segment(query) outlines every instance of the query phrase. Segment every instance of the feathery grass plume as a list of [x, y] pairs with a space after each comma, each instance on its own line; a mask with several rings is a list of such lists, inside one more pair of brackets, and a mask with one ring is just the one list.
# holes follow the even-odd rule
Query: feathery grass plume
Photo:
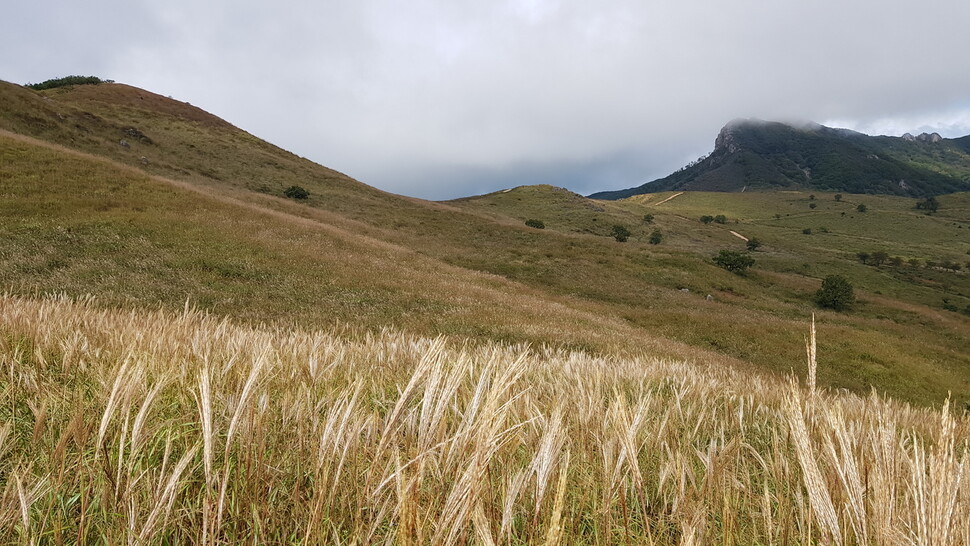
[[806, 341], [807, 363], [808, 370], [807, 379], [808, 389], [814, 398], [816, 389], [816, 372], [817, 368], [816, 353], [816, 338], [815, 315], [813, 312], [809, 339]]
[[[273, 326], [243, 326], [199, 312], [138, 312], [99, 308], [92, 300], [0, 298], [0, 542], [50, 542], [391, 543], [573, 544], [786, 543], [969, 544], [970, 486], [964, 477], [969, 419], [870, 395], [810, 390], [807, 385], [718, 366], [608, 353], [597, 354], [416, 336], [390, 330], [309, 332]], [[59, 356], [70, 354], [67, 374]]]

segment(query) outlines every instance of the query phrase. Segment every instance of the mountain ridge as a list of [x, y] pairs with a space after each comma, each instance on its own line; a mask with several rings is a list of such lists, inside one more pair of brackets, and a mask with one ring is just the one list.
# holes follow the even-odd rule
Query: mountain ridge
[[970, 186], [970, 136], [947, 140], [938, 134], [905, 135], [901, 137], [872, 136], [846, 129], [829, 127], [811, 122], [797, 124], [751, 119], [736, 119], [725, 125], [715, 139], [714, 149], [710, 154], [667, 176], [633, 188], [593, 193], [590, 198], [612, 200], [640, 194], [667, 191], [743, 191], [747, 189], [802, 189], [922, 197], [969, 190]]

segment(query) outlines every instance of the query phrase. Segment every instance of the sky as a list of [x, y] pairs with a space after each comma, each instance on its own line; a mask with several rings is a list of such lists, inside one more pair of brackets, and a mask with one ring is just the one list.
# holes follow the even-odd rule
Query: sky
[[965, 0], [745, 0], [723, 1], [621, 0], [273, 0], [166, 0], [41, 0], [11, 3], [0, 22], [0, 79], [23, 84], [69, 75], [92, 75], [136, 86], [194, 104], [267, 141], [387, 191], [430, 199], [448, 199], [528, 184], [549, 183], [583, 194], [635, 186], [664, 176], [711, 150], [719, 128], [734, 118], [813, 121], [874, 134], [937, 132], [948, 138], [970, 134], [969, 2]]

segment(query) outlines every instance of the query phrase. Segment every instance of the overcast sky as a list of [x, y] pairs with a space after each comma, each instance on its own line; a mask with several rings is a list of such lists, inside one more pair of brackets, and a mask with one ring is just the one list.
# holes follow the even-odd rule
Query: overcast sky
[[0, 20], [0, 79], [25, 84], [76, 73], [113, 79], [195, 104], [268, 141], [387, 191], [440, 200], [532, 183], [550, 183], [583, 193], [634, 186], [667, 174], [711, 150], [719, 128], [735, 117], [810, 120], [876, 134], [935, 131], [949, 137], [970, 134], [970, 3], [966, 0], [745, 0], [723, 1], [577, 0], [372, 0], [324, 1], [171, 0], [40, 0], [12, 2]]

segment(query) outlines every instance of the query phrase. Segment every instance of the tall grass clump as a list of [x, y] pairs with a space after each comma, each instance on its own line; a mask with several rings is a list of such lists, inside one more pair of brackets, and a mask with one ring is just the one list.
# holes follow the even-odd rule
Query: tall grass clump
[[945, 405], [939, 410], [919, 409], [881, 397], [831, 393], [797, 383], [683, 362], [426, 338], [400, 333], [315, 332], [245, 327], [186, 308], [182, 313], [106, 310], [89, 300], [1, 298], [0, 307], [0, 542], [446, 544], [748, 544], [752, 543], [919, 544], [970, 544], [970, 487], [964, 475], [969, 423]]

